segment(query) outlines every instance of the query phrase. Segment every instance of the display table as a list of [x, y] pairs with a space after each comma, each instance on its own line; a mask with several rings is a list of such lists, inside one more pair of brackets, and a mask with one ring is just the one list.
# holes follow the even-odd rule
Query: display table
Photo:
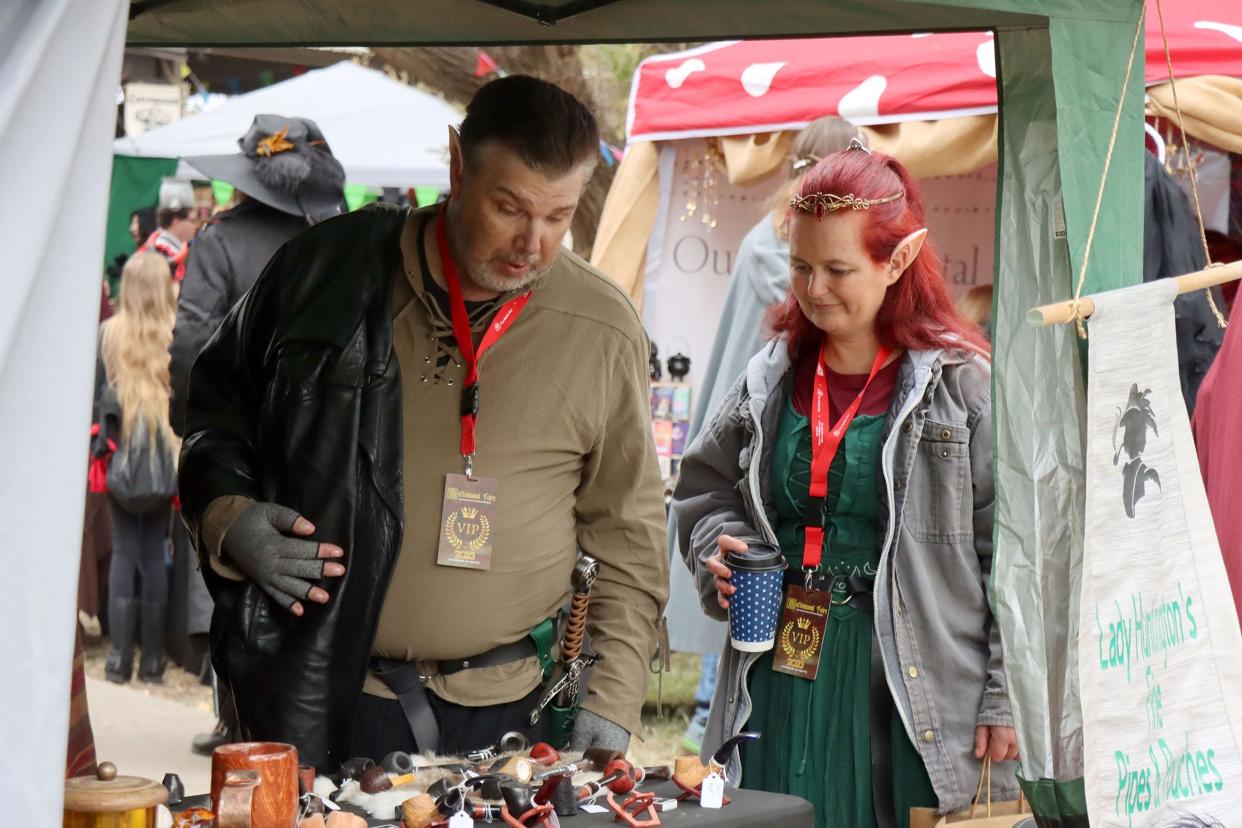
[[[778, 825], [784, 828], [802, 828], [814, 825], [813, 808], [808, 802], [796, 797], [755, 791], [730, 789], [726, 792], [732, 803], [718, 810], [702, 809], [696, 801], [681, 802], [675, 810], [661, 813], [662, 826], [709, 826], [723, 828], [740, 828], [765, 824]], [[560, 819], [561, 824], [567, 826], [592, 826], [617, 825], [612, 812], [601, 814], [581, 814]], [[672, 783], [664, 783], [653, 786], [642, 786], [641, 790], [654, 792], [661, 798], [674, 797], [679, 791]], [[209, 796], [189, 797], [171, 810], [175, 813], [193, 806], [210, 807]], [[369, 819], [368, 826], [400, 826], [400, 819]], [[345, 810], [355, 813], [362, 813], [349, 806], [344, 806]], [[605, 804], [602, 796], [599, 804]]]

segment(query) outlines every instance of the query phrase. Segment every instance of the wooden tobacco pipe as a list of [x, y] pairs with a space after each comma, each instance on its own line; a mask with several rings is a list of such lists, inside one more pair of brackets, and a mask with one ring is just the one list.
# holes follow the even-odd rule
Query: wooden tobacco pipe
[[411, 772], [398, 776], [392, 777], [381, 767], [372, 767], [364, 773], [359, 783], [362, 791], [368, 794], [377, 794], [399, 786], [414, 782], [415, 774]]
[[540, 742], [532, 746], [530, 750], [530, 760], [541, 767], [549, 767], [560, 760], [560, 753], [556, 749], [546, 742]]
[[490, 822], [501, 819], [500, 807], [479, 803], [472, 803], [466, 797], [466, 792], [475, 787], [479, 787], [492, 780], [492, 777], [472, 777], [459, 784], [445, 790], [437, 796], [427, 793], [420, 794], [405, 801], [402, 806], [402, 818], [406, 828], [427, 828], [437, 822], [464, 809], [473, 818]]
[[508, 776], [525, 785], [531, 783], [534, 776], [534, 764], [530, 758], [515, 755], [507, 758], [498, 760], [486, 770], [487, 774]]
[[444, 814], [440, 812], [436, 799], [429, 794], [423, 793], [406, 800], [402, 805], [402, 820], [405, 828], [427, 828]]
[[525, 786], [517, 787], [510, 786], [502, 789], [504, 803], [500, 811], [503, 822], [513, 828], [532, 828], [537, 825], [541, 828], [549, 828], [556, 823], [549, 821], [553, 817], [554, 809], [550, 803], [540, 804], [533, 801], [529, 788]]
[[400, 775], [413, 773], [416, 769], [412, 757], [407, 753], [403, 751], [393, 751], [386, 755], [380, 763], [382, 768], [390, 774]]
[[365, 773], [375, 766], [375, 762], [369, 758], [363, 757], [355, 757], [348, 760], [341, 765], [334, 781], [339, 785], [347, 779], [360, 780]]
[[685, 790], [697, 790], [705, 778], [713, 772], [719, 773], [723, 770], [735, 749], [743, 742], [757, 740], [761, 737], [759, 732], [742, 732], [724, 742], [714, 753], [705, 765], [697, 756], [684, 756], [676, 758], [672, 779]]
[[529, 743], [525, 735], [518, 731], [511, 731], [504, 734], [498, 743], [482, 749], [466, 753], [465, 758], [469, 761], [479, 763], [503, 754], [520, 752], [526, 749]]
[[625, 779], [627, 774], [623, 768], [616, 768], [609, 774], [605, 774], [601, 779], [585, 784], [577, 789], [577, 798], [580, 803], [586, 802], [594, 798], [603, 790], [610, 789], [613, 784], [619, 784], [624, 788], [626, 784]]
[[584, 772], [598, 772], [603, 773], [609, 762], [624, 758], [624, 752], [609, 750], [602, 748], [588, 748], [583, 754], [582, 759], [577, 762], [552, 770], [542, 772], [534, 777], [536, 781], [555, 775], [563, 775], [562, 772], [567, 771], [573, 774]]
[[617, 758], [610, 761], [606, 766], [604, 772], [606, 776], [620, 771], [624, 777], [608, 787], [615, 793], [624, 794], [646, 781], [663, 781], [671, 779], [671, 772], [667, 766], [641, 767], [633, 765], [624, 758]]

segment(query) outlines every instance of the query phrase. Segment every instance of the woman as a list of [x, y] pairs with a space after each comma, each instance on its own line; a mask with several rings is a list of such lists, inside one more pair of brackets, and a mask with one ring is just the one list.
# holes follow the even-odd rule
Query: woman
[[[778, 544], [789, 564], [785, 589], [806, 587], [830, 609], [818, 644], [819, 668], [813, 679], [773, 671], [774, 653], [744, 653], [726, 646], [704, 745], [706, 751], [744, 728], [764, 735], [728, 767], [729, 778], [748, 787], [801, 795], [815, 805], [817, 827], [907, 826], [910, 807], [962, 808], [976, 792], [980, 758], [1015, 759], [1017, 751], [1002, 669], [999, 635], [991, 618], [985, 586], [990, 572], [993, 492], [988, 361], [982, 338], [955, 312], [926, 232], [921, 199], [914, 180], [896, 160], [857, 147], [827, 156], [804, 177], [790, 217], [791, 294], [773, 313], [776, 338], [759, 352], [685, 456], [674, 501], [683, 553], [696, 578], [705, 611], [723, 620], [734, 588], [722, 554], [747, 549], [747, 541]], [[1016, 796], [1012, 771], [1004, 765], [993, 770], [993, 796]], [[830, 428], [844, 434], [833, 455]], [[828, 405], [814, 409], [811, 398], [827, 399]]]
[[[122, 457], [135, 466], [146, 462], [151, 469], [166, 469], [174, 462], [179, 445], [169, 421], [169, 349], [177, 311], [168, 263], [159, 253], [142, 253], [129, 258], [122, 272], [118, 312], [101, 325], [97, 378], [100, 430], [94, 446], [97, 457], [106, 453], [109, 439], [117, 448], [109, 472], [109, 487], [113, 488], [112, 473]], [[134, 635], [141, 615], [142, 656], [140, 679], [155, 683], [162, 681], [164, 662], [162, 641], [168, 584], [164, 553], [171, 515], [171, 500], [139, 505], [113, 489], [109, 498], [113, 535], [108, 601], [110, 649], [106, 665], [106, 678], [119, 684], [128, 681], [132, 672]], [[141, 599], [136, 588], [136, 575], [141, 579]]]
[[[762, 322], [765, 312], [785, 298], [789, 288], [788, 245], [789, 200], [797, 194], [800, 179], [820, 158], [849, 146], [858, 135], [857, 129], [841, 118], [828, 116], [809, 123], [793, 140], [785, 182], [777, 189], [768, 211], [740, 242], [719, 326], [702, 380], [696, 390], [698, 398], [688, 434], [692, 440], [738, 376], [742, 374], [750, 357], [761, 348], [767, 338]], [[718, 650], [724, 637], [723, 625], [703, 617], [689, 598], [695, 591], [691, 576], [674, 568], [670, 584], [670, 600], [667, 613], [673, 650], [703, 654], [694, 713], [683, 738], [683, 744], [697, 753], [702, 747], [711, 697], [716, 684]], [[675, 522], [670, 520], [669, 545], [675, 558], [677, 546]]]

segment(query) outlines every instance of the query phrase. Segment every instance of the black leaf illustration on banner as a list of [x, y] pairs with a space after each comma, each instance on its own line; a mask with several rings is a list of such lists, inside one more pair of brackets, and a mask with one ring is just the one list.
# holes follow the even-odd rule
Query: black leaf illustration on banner
[[[1118, 464], [1123, 451], [1128, 459], [1123, 468], [1123, 502], [1127, 516], [1134, 519], [1137, 502], [1143, 498], [1148, 483], [1154, 483], [1158, 489], [1162, 486], [1158, 472], [1144, 462], [1142, 455], [1146, 448], [1148, 427], [1158, 437], [1158, 428], [1150, 400], [1151, 388], [1140, 392], [1136, 383], [1132, 384], [1125, 410], [1118, 409], [1113, 435], [1114, 465]], [[1118, 445], [1118, 431], [1122, 432], [1121, 445]]]

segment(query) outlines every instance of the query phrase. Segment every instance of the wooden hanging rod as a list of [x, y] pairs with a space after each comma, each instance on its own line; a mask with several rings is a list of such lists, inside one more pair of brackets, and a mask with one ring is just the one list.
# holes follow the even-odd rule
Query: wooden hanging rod
[[[1177, 283], [1179, 294], [1185, 294], [1219, 285], [1242, 278], [1242, 261], [1236, 261], [1176, 277], [1172, 279]], [[1070, 323], [1074, 318], [1072, 301], [1061, 301], [1032, 309], [1028, 312], [1027, 321], [1034, 326], [1045, 326]], [[1081, 316], [1085, 319], [1095, 311], [1095, 305], [1091, 297], [1083, 296], [1079, 302]]]

